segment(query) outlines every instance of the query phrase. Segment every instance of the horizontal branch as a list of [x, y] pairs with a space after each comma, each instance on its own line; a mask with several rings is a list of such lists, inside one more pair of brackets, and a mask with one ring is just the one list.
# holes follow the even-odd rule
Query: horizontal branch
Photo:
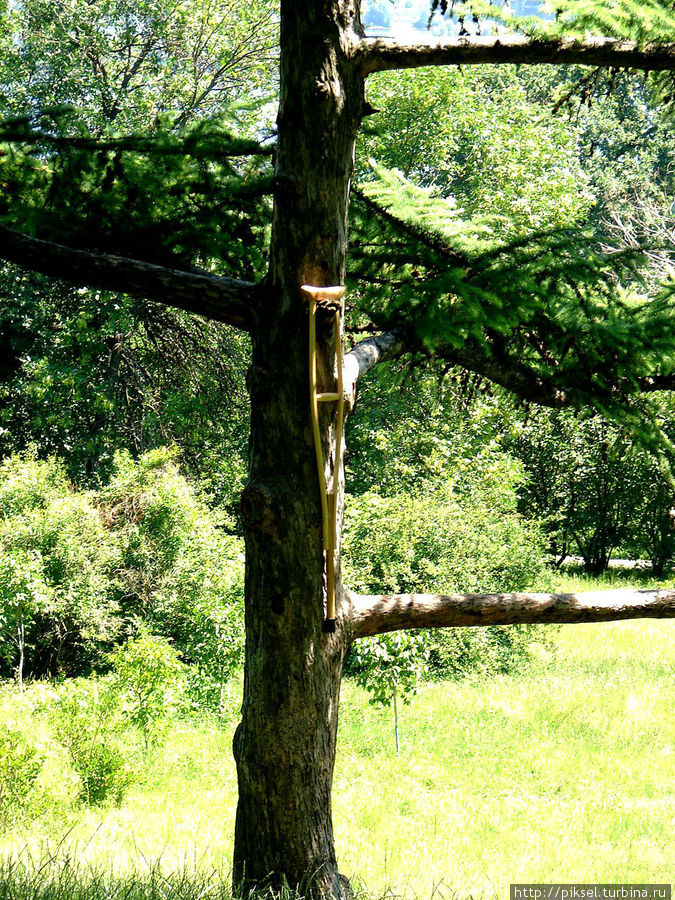
[[519, 34], [491, 36], [469, 36], [455, 37], [436, 43], [401, 44], [392, 39], [378, 38], [365, 38], [356, 46], [355, 55], [364, 75], [380, 71], [443, 65], [504, 64], [568, 64], [637, 69], [645, 71], [675, 70], [675, 43], [639, 45], [634, 42], [601, 37], [575, 38], [535, 38]]
[[443, 345], [434, 350], [434, 356], [473, 372], [510, 391], [526, 402], [557, 409], [587, 402], [589, 397], [595, 396], [599, 399], [619, 401], [631, 394], [675, 390], [675, 374], [661, 374], [620, 380], [602, 390], [589, 379], [578, 377], [563, 387], [555, 383], [553, 379], [538, 373], [513, 359], [502, 356], [490, 356], [479, 347], [468, 345], [459, 348]]
[[[510, 391], [525, 402], [556, 409], [587, 403], [592, 395], [599, 399], [619, 401], [630, 394], [675, 390], [675, 374], [657, 374], [629, 380], [601, 389], [591, 381], [579, 377], [564, 386], [510, 357], [498, 354], [490, 355], [477, 344], [468, 343], [460, 347], [445, 344], [439, 345], [431, 351], [431, 357], [472, 372]], [[377, 363], [421, 349], [420, 343], [406, 338], [403, 331], [395, 330], [362, 341], [344, 358], [343, 379], [347, 402], [353, 406], [358, 380]]]
[[392, 331], [367, 338], [359, 342], [345, 356], [343, 364], [343, 381], [345, 398], [349, 407], [354, 405], [357, 384], [361, 377], [377, 364], [386, 360], [394, 358], [405, 352], [406, 347], [402, 334], [396, 331]]
[[443, 345], [434, 350], [435, 356], [452, 364], [457, 365], [509, 390], [525, 401], [556, 409], [571, 405], [573, 401], [569, 391], [562, 388], [523, 365], [517, 363], [513, 360], [489, 356], [485, 351], [475, 346], [466, 345], [459, 348]]
[[218, 276], [204, 271], [175, 269], [143, 261], [77, 249], [32, 237], [0, 225], [0, 258], [24, 268], [86, 287], [124, 293], [188, 311], [247, 330], [251, 327], [257, 287], [251, 283]]
[[[194, 138], [172, 139], [136, 136], [132, 135], [118, 138], [102, 139], [89, 137], [53, 135], [48, 132], [36, 130], [29, 130], [24, 127], [11, 128], [17, 120], [4, 123], [0, 122], [0, 143], [14, 143], [27, 146], [48, 146], [63, 149], [79, 149], [94, 152], [115, 151], [160, 156], [180, 156], [220, 160], [226, 157], [273, 156], [275, 149], [274, 145], [264, 146], [254, 141], [232, 139], [216, 133], [200, 135]], [[19, 127], [29, 120], [19, 119]]]
[[528, 593], [434, 595], [430, 594], [375, 595], [367, 596], [352, 595], [350, 625], [352, 636], [356, 638], [409, 629], [440, 627], [491, 626], [496, 625], [598, 622], [637, 618], [675, 618], [675, 590], [611, 590], [607, 591], [564, 594]]

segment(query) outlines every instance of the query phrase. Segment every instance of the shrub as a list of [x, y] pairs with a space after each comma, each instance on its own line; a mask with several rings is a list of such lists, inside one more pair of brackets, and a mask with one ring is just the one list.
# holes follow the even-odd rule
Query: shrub
[[4, 459], [0, 462], [0, 513], [3, 519], [29, 513], [37, 509], [44, 509], [54, 500], [64, 495], [69, 487], [64, 468], [53, 459], [38, 461], [34, 451], [23, 452]]
[[119, 696], [113, 677], [104, 679], [73, 680], [62, 686], [56, 697], [48, 707], [49, 720], [56, 738], [66, 751], [70, 765], [79, 778], [78, 796], [81, 801], [95, 806], [108, 800], [119, 805], [135, 776], [133, 753], [127, 738], [128, 724], [120, 711]]
[[124, 453], [116, 456], [114, 473], [109, 484], [101, 493], [101, 508], [117, 541], [120, 562], [117, 577], [118, 596], [127, 616], [142, 619], [153, 632], [162, 634], [172, 639], [186, 662], [196, 665], [199, 674], [191, 680], [200, 686], [200, 700], [210, 696], [216, 706], [226, 683], [243, 659], [243, 546], [240, 538], [227, 533], [228, 522], [207, 507], [190, 484], [179, 473], [170, 450], [162, 449], [147, 453], [136, 462]]
[[69, 484], [61, 464], [54, 460], [38, 460], [31, 454], [17, 454], [0, 465], [0, 675], [33, 676], [77, 676], [110, 666], [109, 653], [122, 635], [134, 633], [138, 620], [172, 640], [187, 662], [199, 671], [193, 682], [199, 686], [198, 699], [219, 706], [226, 682], [243, 659], [243, 551], [241, 539], [227, 532], [230, 523], [220, 514], [212, 511], [180, 473], [169, 450], [159, 448], [134, 461], [129, 454], [117, 454], [109, 484], [97, 492], [79, 492]]
[[0, 827], [6, 827], [27, 813], [33, 804], [35, 786], [43, 765], [43, 757], [36, 747], [29, 742], [21, 733], [10, 728], [4, 728], [0, 733]]
[[422, 667], [428, 656], [427, 642], [422, 633], [414, 631], [403, 631], [384, 635], [377, 638], [366, 638], [356, 642], [350, 663], [350, 672], [358, 683], [371, 694], [371, 702], [384, 706], [390, 705], [395, 698], [400, 697], [407, 703], [416, 691], [418, 682], [422, 674]]
[[0, 592], [0, 622], [6, 646], [8, 636], [16, 647], [15, 651], [4, 655], [7, 675], [15, 667], [21, 680], [24, 658], [27, 674], [68, 673], [86, 668], [115, 637], [118, 625], [116, 604], [110, 590], [112, 547], [91, 494], [78, 494], [71, 489], [60, 464], [53, 460], [39, 461], [28, 453], [4, 461], [0, 466], [0, 554], [2, 569]]
[[182, 692], [185, 685], [185, 666], [181, 663], [179, 654], [169, 643], [167, 639], [152, 635], [142, 628], [138, 635], [113, 653], [112, 661], [116, 677], [110, 684], [116, 699], [125, 701], [125, 713], [129, 722], [140, 729], [146, 752], [152, 746], [157, 744], [163, 736], [169, 714], [180, 706]]
[[134, 774], [122, 750], [113, 744], [102, 742], [91, 742], [86, 748], [86, 752], [78, 761], [77, 766], [81, 781], [81, 797], [88, 805], [98, 805], [108, 800], [112, 801], [115, 805], [119, 805], [134, 778]]
[[416, 693], [418, 682], [422, 674], [423, 667], [428, 658], [428, 641], [423, 633], [412, 631], [404, 631], [385, 635], [375, 638], [367, 638], [357, 641], [353, 648], [350, 659], [350, 671], [357, 682], [369, 692], [371, 703], [383, 706], [393, 705], [394, 713], [394, 726], [396, 753], [400, 752], [398, 712], [397, 702], [399, 698], [405, 703], [410, 703], [412, 696]]
[[531, 584], [542, 572], [543, 560], [542, 540], [537, 527], [526, 522], [515, 509], [516, 495], [510, 491], [459, 496], [441, 482], [431, 482], [424, 493], [384, 498], [373, 490], [350, 500], [346, 513], [343, 562], [345, 584], [362, 593], [454, 592], [520, 590]]
[[[417, 494], [384, 498], [372, 490], [352, 500], [346, 509], [343, 574], [345, 584], [361, 593], [470, 592], [518, 591], [528, 588], [543, 571], [543, 539], [537, 527], [526, 522], [516, 510], [521, 472], [510, 458], [495, 454], [488, 473], [461, 473], [462, 479], [430, 479]], [[424, 633], [424, 652], [429, 654], [429, 674], [451, 676], [472, 671], [493, 672], [510, 670], [527, 657], [529, 645], [540, 630], [531, 626], [479, 629], [440, 629]], [[347, 672], [355, 673], [360, 667], [357, 650], [347, 660]], [[395, 648], [382, 644], [394, 666]]]
[[458, 678], [470, 673], [479, 675], [508, 674], [518, 672], [529, 662], [531, 645], [535, 642], [551, 646], [551, 627], [514, 625], [516, 626], [496, 626], [484, 628], [459, 628], [437, 629], [430, 632], [427, 646], [428, 654], [428, 675], [434, 678]]

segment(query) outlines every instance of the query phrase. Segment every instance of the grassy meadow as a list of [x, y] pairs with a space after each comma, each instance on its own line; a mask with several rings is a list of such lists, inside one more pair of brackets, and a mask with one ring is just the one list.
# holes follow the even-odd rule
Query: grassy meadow
[[[665, 882], [672, 880], [675, 863], [675, 622], [635, 621], [596, 625], [564, 626], [554, 633], [554, 649], [535, 648], [536, 660], [523, 674], [478, 680], [423, 684], [413, 702], [400, 712], [401, 755], [395, 756], [392, 711], [371, 706], [364, 691], [349, 682], [344, 684], [334, 798], [337, 849], [342, 869], [368, 897], [506, 897], [511, 881]], [[127, 881], [131, 871], [155, 881], [157, 899], [225, 895], [235, 814], [236, 778], [230, 745], [236, 717], [237, 691], [233, 688], [230, 718], [221, 728], [205, 719], [176, 719], [163, 745], [118, 806], [86, 807], [73, 802], [73, 777], [57, 754], [50, 757], [41, 777], [50, 800], [37, 819], [7, 828], [0, 838], [0, 853], [6, 860], [0, 878], [0, 900], [136, 897]], [[21, 697], [10, 687], [0, 693], [0, 721], [34, 733], [37, 740], [48, 741], [45, 724], [37, 713], [42, 686], [34, 685]], [[598, 581], [555, 574], [542, 589], [579, 590], [598, 586]], [[22, 865], [44, 865], [21, 887]], [[625, 585], [625, 573], [609, 573], [603, 586]], [[58, 891], [42, 894], [39, 885], [65, 877]], [[80, 886], [76, 894], [64, 885], [70, 876]], [[648, 582], [637, 572], [630, 579]]]

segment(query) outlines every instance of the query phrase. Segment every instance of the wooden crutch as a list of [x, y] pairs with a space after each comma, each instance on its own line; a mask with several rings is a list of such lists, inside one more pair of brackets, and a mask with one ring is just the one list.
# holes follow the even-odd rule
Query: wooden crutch
[[[335, 631], [335, 561], [337, 526], [337, 495], [341, 461], [344, 419], [344, 398], [342, 368], [343, 364], [341, 322], [344, 309], [345, 286], [318, 287], [303, 284], [301, 291], [309, 300], [309, 370], [311, 415], [322, 509], [323, 546], [326, 570], [326, 617], [323, 622], [323, 631], [331, 633]], [[337, 369], [337, 391], [319, 390], [317, 383], [317, 368], [316, 320], [318, 307], [332, 315], [335, 347], [335, 362]], [[335, 452], [331, 490], [327, 487], [319, 421], [319, 403], [336, 403]]]

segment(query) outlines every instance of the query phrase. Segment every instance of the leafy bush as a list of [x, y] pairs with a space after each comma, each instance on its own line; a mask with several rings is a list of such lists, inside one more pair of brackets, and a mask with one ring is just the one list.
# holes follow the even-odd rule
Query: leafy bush
[[109, 653], [122, 636], [135, 633], [138, 621], [145, 622], [150, 630], [170, 637], [186, 661], [195, 665], [198, 701], [220, 705], [227, 680], [243, 658], [243, 556], [241, 539], [226, 532], [230, 524], [223, 515], [211, 511], [179, 471], [172, 451], [160, 448], [133, 460], [129, 454], [116, 455], [110, 482], [97, 492], [78, 492], [68, 482], [62, 465], [55, 460], [39, 460], [31, 453], [14, 455], [0, 465], [0, 675], [32, 676], [79, 675], [110, 666]]
[[4, 728], [0, 733], [0, 828], [5, 827], [20, 818], [31, 806], [35, 785], [43, 765], [43, 758], [38, 749], [25, 738], [21, 733], [10, 728]]
[[113, 654], [112, 660], [116, 677], [111, 683], [112, 692], [118, 699], [125, 701], [125, 713], [129, 722], [140, 729], [146, 751], [158, 743], [163, 734], [168, 715], [177, 709], [181, 702], [181, 694], [185, 684], [185, 667], [181, 662], [178, 653], [165, 638], [152, 635], [142, 628], [137, 637], [129, 641]]
[[0, 512], [4, 520], [40, 509], [46, 509], [51, 502], [63, 496], [68, 491], [68, 483], [63, 468], [54, 460], [38, 461], [33, 451], [23, 454], [19, 454], [3, 459], [0, 463]]
[[164, 449], [149, 452], [135, 462], [128, 454], [119, 454], [115, 460], [115, 472], [110, 482], [100, 495], [103, 514], [117, 541], [120, 562], [117, 579], [119, 601], [127, 616], [144, 620], [153, 631], [171, 638], [186, 661], [197, 666], [201, 698], [221, 696], [224, 685], [243, 660], [243, 549], [241, 539], [226, 532], [227, 521], [209, 509], [178, 470], [171, 451]]
[[516, 510], [516, 480], [509, 459], [495, 460], [496, 470], [492, 485], [460, 491], [453, 482], [431, 481], [417, 495], [401, 495], [385, 499], [373, 490], [350, 500], [346, 511], [343, 562], [345, 583], [360, 593], [454, 592], [520, 590], [531, 584], [542, 571], [543, 549], [541, 537], [536, 526], [527, 523]]
[[646, 557], [651, 563], [653, 573], [660, 577], [675, 557], [675, 518], [673, 512], [675, 497], [672, 478], [661, 460], [653, 458], [646, 460], [645, 494], [640, 513], [640, 526], [633, 542], [627, 542], [630, 556]]
[[519, 672], [528, 662], [533, 641], [551, 647], [551, 626], [539, 626], [515, 625], [511, 626], [494, 626], [486, 628], [455, 628], [434, 630], [430, 633], [427, 647], [429, 676], [439, 678], [458, 678], [470, 673], [480, 675], [505, 674]]
[[118, 631], [117, 605], [109, 589], [114, 549], [90, 493], [77, 494], [69, 485], [61, 464], [52, 459], [41, 461], [28, 452], [9, 458], [0, 465], [0, 625], [8, 652], [3, 654], [7, 675], [16, 667], [20, 681], [25, 658], [26, 671], [33, 676], [87, 669], [101, 652], [110, 647]]
[[[345, 584], [360, 593], [471, 592], [519, 591], [530, 587], [543, 570], [543, 539], [537, 527], [527, 523], [515, 509], [522, 475], [518, 466], [508, 457], [497, 454], [479, 464], [490, 471], [478, 471], [478, 465], [457, 471], [454, 478], [428, 480], [420, 493], [386, 498], [371, 490], [352, 500], [346, 509], [343, 574]], [[532, 626], [475, 629], [440, 629], [427, 632], [421, 642], [431, 675], [454, 676], [476, 670], [484, 672], [509, 671], [527, 657], [529, 646], [540, 630]], [[355, 648], [347, 662], [347, 673], [358, 674], [366, 667], [376, 679], [385, 678], [385, 662], [394, 672], [413, 651], [412, 646], [399, 647], [388, 637], [376, 639], [368, 650]]]
[[95, 806], [109, 800], [118, 805], [135, 777], [133, 751], [127, 738], [128, 724], [120, 713], [119, 697], [113, 678], [93, 680], [72, 680], [63, 686], [48, 708], [48, 714], [54, 735], [66, 751], [69, 762], [79, 779], [78, 796], [82, 802]]
[[412, 631], [403, 631], [372, 638], [366, 638], [356, 642], [351, 652], [349, 669], [356, 681], [370, 693], [370, 702], [376, 705], [387, 706], [393, 705], [396, 752], [400, 753], [398, 702], [399, 697], [405, 703], [409, 703], [416, 690], [428, 657], [428, 641], [426, 635]]
[[369, 691], [373, 703], [385, 706], [391, 704], [395, 697], [400, 697], [407, 703], [416, 691], [418, 682], [422, 674], [422, 667], [428, 656], [427, 643], [423, 634], [415, 631], [403, 631], [384, 635], [377, 638], [365, 638], [355, 643], [350, 665], [350, 671], [357, 683]]
[[98, 805], [108, 800], [116, 805], [120, 804], [129, 786], [134, 779], [134, 775], [122, 750], [116, 745], [104, 742], [92, 742], [86, 746], [86, 753], [78, 759], [77, 767], [81, 781], [81, 799], [89, 805]]
[[139, 729], [145, 753], [158, 744], [164, 733], [168, 717], [180, 702], [181, 688], [185, 680], [184, 668], [177, 653], [164, 638], [153, 636], [142, 628], [137, 637], [127, 642], [112, 655], [113, 672], [102, 678], [71, 680], [62, 686], [51, 700], [45, 704], [53, 734], [66, 751], [70, 765], [78, 777], [80, 800], [92, 806], [108, 801], [118, 805], [137, 776], [142, 755], [132, 729]]

